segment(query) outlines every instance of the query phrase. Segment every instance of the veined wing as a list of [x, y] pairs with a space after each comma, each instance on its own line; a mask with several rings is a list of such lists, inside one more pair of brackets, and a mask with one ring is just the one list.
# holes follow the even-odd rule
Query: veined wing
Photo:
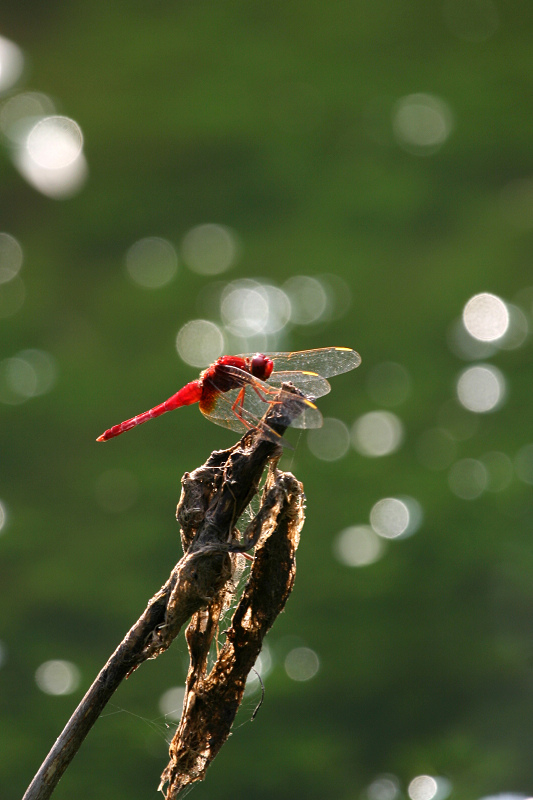
[[331, 391], [331, 387], [329, 383], [326, 379], [314, 372], [300, 371], [277, 371], [272, 373], [268, 381], [271, 386], [280, 386], [284, 383], [290, 382], [304, 393], [308, 398], [313, 399], [323, 396]]
[[[200, 409], [204, 415], [214, 423], [243, 433], [248, 426], [257, 427], [271, 402], [281, 403], [285, 405], [291, 426], [299, 428], [319, 428], [323, 422], [321, 413], [312, 402], [288, 392], [281, 392], [276, 388], [233, 366], [225, 365], [222, 370], [236, 382], [237, 388], [221, 393], [216, 384], [216, 379], [208, 378], [215, 390], [212, 404], [206, 408], [200, 402]], [[244, 401], [233, 408], [243, 388], [244, 389]], [[276, 440], [280, 437], [272, 431]]]
[[[274, 361], [274, 372], [298, 371], [313, 372], [325, 378], [331, 377], [354, 369], [362, 362], [358, 353], [353, 349], [341, 347], [329, 347], [302, 351], [266, 353], [266, 355]], [[255, 354], [245, 354], [241, 358], [249, 358]]]

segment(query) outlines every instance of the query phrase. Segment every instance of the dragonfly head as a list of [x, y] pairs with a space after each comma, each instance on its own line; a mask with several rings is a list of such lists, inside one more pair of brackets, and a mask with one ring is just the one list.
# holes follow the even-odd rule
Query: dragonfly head
[[268, 380], [273, 370], [274, 365], [273, 361], [263, 354], [258, 353], [251, 358], [250, 371], [253, 376], [261, 380]]

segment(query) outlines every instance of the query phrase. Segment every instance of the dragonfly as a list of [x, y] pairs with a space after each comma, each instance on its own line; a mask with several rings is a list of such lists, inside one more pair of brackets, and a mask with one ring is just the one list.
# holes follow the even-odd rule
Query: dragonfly
[[263, 353], [221, 356], [201, 373], [199, 378], [188, 383], [165, 401], [142, 413], [110, 428], [98, 437], [96, 441], [107, 441], [147, 421], [177, 408], [198, 403], [200, 410], [205, 417], [218, 425], [241, 432], [254, 427], [262, 427], [262, 433], [267, 438], [278, 440], [279, 436], [264, 423], [258, 422], [269, 405], [287, 403], [291, 409], [295, 409], [295, 394], [281, 390], [282, 383], [290, 382], [303, 393], [303, 398], [297, 398], [295, 411], [291, 413], [290, 425], [299, 428], [314, 428], [322, 426], [322, 416], [313, 401], [329, 392], [331, 388], [327, 378], [352, 370], [360, 364], [361, 358], [355, 350], [343, 347], [328, 347], [304, 351]]

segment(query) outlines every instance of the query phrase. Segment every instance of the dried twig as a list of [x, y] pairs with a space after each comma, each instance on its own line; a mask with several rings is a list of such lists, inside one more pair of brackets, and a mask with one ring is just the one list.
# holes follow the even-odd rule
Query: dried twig
[[[280, 454], [280, 446], [261, 437], [251, 430], [230, 450], [213, 452], [204, 465], [182, 479], [182, 493], [177, 514], [181, 529], [184, 553], [165, 584], [149, 602], [147, 608], [103, 668], [75, 711], [24, 795], [23, 800], [47, 800], [94, 723], [119, 684], [148, 658], [154, 658], [168, 648], [184, 624], [192, 617], [187, 636], [191, 657], [182, 719], [170, 748], [171, 761], [162, 775], [162, 784], [168, 784], [167, 799], [173, 800], [186, 785], [203, 778], [206, 769], [227, 738], [243, 694], [246, 678], [259, 653], [264, 636], [283, 607], [293, 585], [295, 569], [294, 555], [303, 521], [303, 489], [292, 475], [280, 473], [274, 465]], [[226, 635], [226, 641], [212, 670], [207, 675], [207, 657], [225, 601], [236, 553], [258, 544], [249, 580]], [[273, 404], [265, 416], [267, 422], [281, 436], [290, 422], [302, 410], [298, 393], [295, 389], [295, 404]], [[270, 462], [270, 468], [259, 511], [240, 540], [234, 525], [257, 492], [265, 467]]]
[[262, 508], [250, 526], [261, 532], [250, 576], [226, 636], [226, 642], [208, 675], [207, 658], [216, 629], [223, 602], [223, 591], [206, 609], [196, 613], [187, 630], [187, 637], [191, 658], [181, 721], [170, 747], [171, 760], [162, 776], [162, 786], [168, 784], [166, 800], [174, 800], [187, 785], [204, 777], [207, 768], [227, 739], [243, 695], [247, 677], [259, 654], [264, 637], [283, 608], [293, 585], [295, 574], [295, 554], [303, 521], [303, 492], [301, 484], [291, 475], [271, 469], [264, 489]]

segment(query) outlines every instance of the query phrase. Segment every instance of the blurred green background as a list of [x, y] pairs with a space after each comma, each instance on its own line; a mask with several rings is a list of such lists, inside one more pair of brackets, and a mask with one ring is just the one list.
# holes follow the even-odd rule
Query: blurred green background
[[[306, 485], [307, 505], [295, 590], [269, 638], [261, 667], [267, 696], [254, 723], [249, 721], [260, 694], [251, 686], [231, 738], [192, 797], [400, 800], [470, 800], [504, 793], [524, 797], [533, 793], [533, 446], [531, 341], [533, 212], [533, 6], [489, 0], [217, 3], [151, 2], [7, 3], [2, 8], [0, 95], [0, 520], [0, 796], [19, 798], [92, 679], [181, 555], [175, 512], [182, 474], [237, 437], [203, 419], [195, 407], [177, 411], [104, 445], [94, 441], [104, 429], [165, 399], [221, 352], [302, 349], [339, 345], [357, 348], [363, 359], [360, 369], [332, 380], [332, 393], [318, 402], [326, 420], [323, 435], [292, 432], [284, 464]], [[154, 798], [176, 720], [173, 712], [188, 662], [182, 635], [164, 656], [143, 666], [117, 692], [55, 792], [57, 798]], [[469, 300], [483, 291], [502, 299], [471, 307], [479, 338], [468, 334], [460, 317]]]

